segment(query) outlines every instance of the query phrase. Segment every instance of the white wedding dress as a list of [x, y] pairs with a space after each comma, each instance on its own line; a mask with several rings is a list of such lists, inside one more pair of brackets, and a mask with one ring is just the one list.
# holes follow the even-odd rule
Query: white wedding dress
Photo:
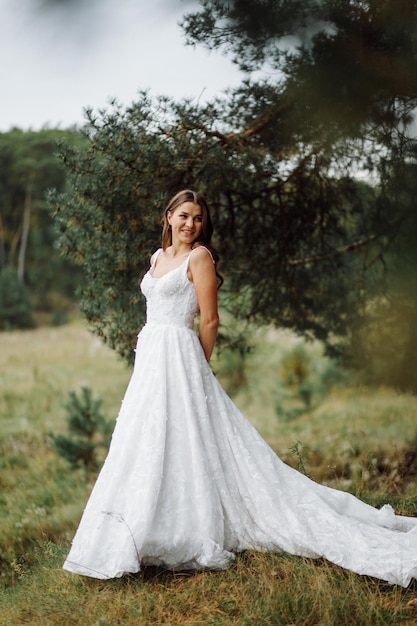
[[75, 573], [105, 579], [139, 571], [142, 565], [152, 564], [175, 570], [198, 568], [224, 569], [229, 565], [237, 552], [244, 550], [283, 552], [310, 557], [323, 557], [347, 569], [404, 586], [417, 576], [417, 518], [396, 516], [389, 504], [378, 510], [362, 502], [350, 494], [320, 485], [283, 463], [240, 412], [219, 384], [206, 361], [197, 335], [193, 328], [198, 308], [194, 287], [187, 277], [189, 256], [183, 264], [159, 278], [152, 277], [152, 267], [143, 278], [141, 288], [147, 300], [147, 322], [138, 336], [134, 370], [119, 413], [108, 455], [88, 501], [64, 568]]

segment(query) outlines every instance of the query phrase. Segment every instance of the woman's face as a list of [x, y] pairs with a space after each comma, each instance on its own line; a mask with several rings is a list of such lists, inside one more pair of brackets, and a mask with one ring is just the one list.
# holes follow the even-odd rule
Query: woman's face
[[201, 207], [198, 204], [188, 201], [178, 206], [173, 212], [167, 212], [167, 220], [171, 227], [172, 237], [172, 243], [191, 244], [198, 238], [202, 230], [202, 220], [203, 216]]

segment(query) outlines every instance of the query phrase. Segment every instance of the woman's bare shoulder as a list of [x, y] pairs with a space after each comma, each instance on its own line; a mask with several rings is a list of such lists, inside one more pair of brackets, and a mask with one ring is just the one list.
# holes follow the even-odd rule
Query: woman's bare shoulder
[[212, 254], [208, 248], [201, 243], [197, 242], [191, 252], [190, 259], [190, 263], [192, 259], [198, 262], [207, 262], [209, 259], [213, 264], [214, 260]]

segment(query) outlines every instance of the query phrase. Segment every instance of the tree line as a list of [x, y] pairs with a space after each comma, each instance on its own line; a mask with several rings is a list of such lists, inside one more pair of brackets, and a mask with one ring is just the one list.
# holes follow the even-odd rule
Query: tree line
[[25, 131], [15, 128], [8, 132], [0, 133], [0, 328], [29, 327], [34, 325], [33, 312], [49, 312], [58, 320], [75, 300], [75, 290], [81, 279], [82, 271], [60, 255], [55, 246], [56, 239], [53, 222], [47, 202], [46, 191], [52, 188], [59, 192], [65, 189], [66, 174], [56, 154], [60, 140], [75, 146], [84, 142], [79, 132], [75, 130], [44, 129], [39, 131]]

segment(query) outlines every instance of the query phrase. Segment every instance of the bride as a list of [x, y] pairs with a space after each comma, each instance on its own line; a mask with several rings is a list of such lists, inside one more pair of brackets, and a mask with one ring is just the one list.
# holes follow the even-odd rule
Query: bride
[[[174, 570], [228, 567], [237, 552], [245, 550], [283, 552], [315, 558], [322, 557], [352, 571], [404, 586], [417, 576], [417, 518], [397, 516], [388, 504], [378, 510], [349, 494], [316, 483], [283, 463], [239, 411], [218, 383], [208, 364], [215, 342], [218, 328], [217, 291], [221, 278], [216, 271], [217, 256], [210, 244], [213, 229], [206, 201], [199, 193], [183, 189], [172, 198], [165, 211], [161, 247], [151, 258], [150, 268], [142, 279], [141, 288], [147, 303], [147, 321], [138, 336], [134, 370], [123, 400], [107, 457], [88, 501], [64, 566], [70, 572], [105, 579], [139, 571], [142, 566], [151, 564]], [[194, 329], [197, 312], [199, 316], [198, 334]]]

